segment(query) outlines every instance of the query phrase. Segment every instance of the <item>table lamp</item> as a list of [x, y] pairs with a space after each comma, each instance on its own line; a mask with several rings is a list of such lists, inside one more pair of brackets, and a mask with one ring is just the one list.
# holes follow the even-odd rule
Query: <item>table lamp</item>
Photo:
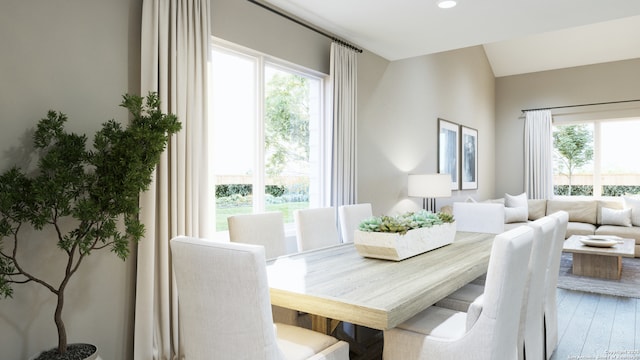
[[423, 197], [423, 208], [434, 213], [436, 212], [436, 197], [451, 197], [451, 174], [408, 174], [408, 196], [415, 197]]

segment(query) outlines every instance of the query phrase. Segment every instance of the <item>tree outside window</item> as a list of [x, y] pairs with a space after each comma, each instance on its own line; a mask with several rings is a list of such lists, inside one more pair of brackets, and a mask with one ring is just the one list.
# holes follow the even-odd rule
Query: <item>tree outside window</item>
[[[565, 175], [568, 179], [568, 185], [566, 193], [561, 195], [573, 195], [573, 178], [575, 173], [593, 160], [593, 135], [591, 129], [586, 125], [585, 124], [574, 125], [558, 126], [553, 133], [553, 138], [555, 165], [554, 173]], [[579, 195], [587, 195], [583, 189]], [[558, 195], [558, 186], [555, 192]]]

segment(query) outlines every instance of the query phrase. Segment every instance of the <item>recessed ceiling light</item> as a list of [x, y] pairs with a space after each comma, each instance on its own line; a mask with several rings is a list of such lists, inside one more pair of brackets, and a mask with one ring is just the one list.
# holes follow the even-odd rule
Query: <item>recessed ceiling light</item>
[[448, 8], [452, 8], [452, 7], [456, 6], [457, 2], [454, 0], [439, 0], [438, 3], [438, 7], [445, 9]]

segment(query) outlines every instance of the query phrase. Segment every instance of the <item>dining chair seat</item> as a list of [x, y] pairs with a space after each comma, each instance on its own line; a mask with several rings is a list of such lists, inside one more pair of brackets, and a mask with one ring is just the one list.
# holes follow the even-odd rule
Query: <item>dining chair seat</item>
[[218, 359], [223, 360], [293, 360], [312, 359], [349, 360], [349, 347], [347, 343], [317, 332], [285, 324], [273, 323], [267, 278], [264, 246], [212, 241], [181, 236], [171, 240], [170, 244], [177, 287], [178, 309], [181, 331], [181, 343], [185, 359], [194, 360]]

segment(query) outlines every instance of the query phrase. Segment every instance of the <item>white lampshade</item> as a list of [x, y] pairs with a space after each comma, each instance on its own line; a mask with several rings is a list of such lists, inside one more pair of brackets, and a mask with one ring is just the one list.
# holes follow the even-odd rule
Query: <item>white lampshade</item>
[[408, 196], [426, 198], [449, 197], [451, 196], [451, 174], [410, 174], [408, 177]]

